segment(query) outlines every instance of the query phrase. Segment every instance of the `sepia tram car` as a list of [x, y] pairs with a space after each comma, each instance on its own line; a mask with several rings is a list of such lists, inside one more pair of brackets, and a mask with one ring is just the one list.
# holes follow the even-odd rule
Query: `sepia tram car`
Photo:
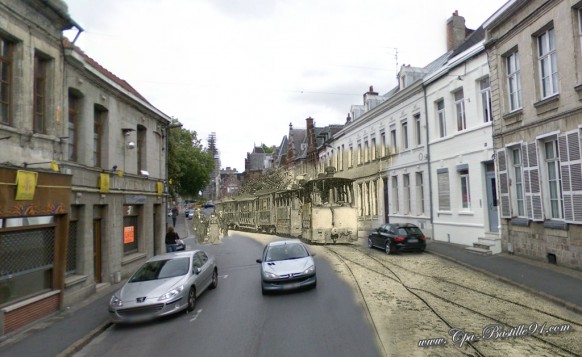
[[357, 241], [358, 228], [357, 224], [358, 220], [353, 187], [353, 180], [345, 178], [329, 177], [322, 177], [307, 181], [295, 187], [283, 190], [264, 190], [251, 195], [247, 194], [229, 198], [216, 202], [216, 209], [225, 219], [228, 228], [246, 231], [261, 232], [283, 236], [299, 238], [308, 243], [318, 244], [341, 243], [352, 243]]

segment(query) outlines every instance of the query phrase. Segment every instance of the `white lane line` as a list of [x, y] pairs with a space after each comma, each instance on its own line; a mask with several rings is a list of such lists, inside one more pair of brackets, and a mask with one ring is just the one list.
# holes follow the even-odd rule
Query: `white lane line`
[[229, 275], [219, 275], [218, 277], [226, 279], [228, 276]]
[[190, 322], [192, 322], [196, 320], [196, 319], [203, 310], [202, 309], [198, 309], [200, 310], [196, 311], [196, 313], [192, 319], [190, 319]]

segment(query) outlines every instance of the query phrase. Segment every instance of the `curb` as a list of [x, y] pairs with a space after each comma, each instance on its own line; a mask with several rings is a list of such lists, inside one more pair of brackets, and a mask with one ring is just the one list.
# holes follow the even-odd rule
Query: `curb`
[[87, 345], [96, 337], [109, 328], [113, 324], [110, 322], [105, 322], [93, 330], [88, 334], [82, 338], [78, 340], [56, 356], [57, 357], [68, 357], [72, 356], [77, 352]]
[[434, 251], [429, 250], [427, 246], [425, 252], [442, 258], [453, 262], [467, 268], [483, 274], [495, 279], [514, 286], [520, 288], [554, 303], [564, 307], [567, 309], [579, 314], [582, 314], [582, 307], [571, 303], [554, 296], [548, 294], [534, 289], [527, 286], [504, 277], [490, 272], [481, 268], [476, 267], [472, 265], [451, 257]]

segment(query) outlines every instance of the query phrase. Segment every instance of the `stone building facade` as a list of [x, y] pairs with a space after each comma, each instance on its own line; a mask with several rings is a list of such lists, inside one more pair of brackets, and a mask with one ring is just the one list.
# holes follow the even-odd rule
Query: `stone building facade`
[[80, 33], [84, 30], [70, 18], [65, 3], [59, 0], [32, 0], [14, 1], [0, 0], [0, 59], [2, 88], [0, 98], [0, 282], [0, 335], [5, 335], [71, 304], [85, 299], [101, 287], [127, 277], [142, 262], [153, 255], [162, 252], [166, 218], [165, 187], [166, 171], [165, 140], [170, 118], [154, 107], [127, 83], [105, 69], [63, 37], [63, 31], [74, 28]]
[[485, 23], [487, 56], [490, 66], [494, 124], [493, 137], [498, 168], [501, 224], [501, 233], [504, 247], [514, 253], [578, 269], [582, 269], [582, 164], [581, 159], [582, 101], [582, 1], [569, 0], [533, 1], [509, 1]]

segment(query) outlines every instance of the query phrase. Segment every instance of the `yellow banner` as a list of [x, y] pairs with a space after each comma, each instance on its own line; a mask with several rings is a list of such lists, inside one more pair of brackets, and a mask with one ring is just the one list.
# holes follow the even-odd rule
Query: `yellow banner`
[[35, 190], [37, 182], [38, 174], [37, 172], [33, 172], [21, 170], [18, 170], [16, 180], [17, 187], [15, 200], [30, 201], [34, 199]]
[[101, 173], [99, 178], [99, 182], [100, 192], [105, 193], [109, 192], [110, 188], [110, 178], [109, 174], [105, 173]]
[[157, 182], [157, 193], [158, 195], [162, 195], [163, 193], [163, 182]]

